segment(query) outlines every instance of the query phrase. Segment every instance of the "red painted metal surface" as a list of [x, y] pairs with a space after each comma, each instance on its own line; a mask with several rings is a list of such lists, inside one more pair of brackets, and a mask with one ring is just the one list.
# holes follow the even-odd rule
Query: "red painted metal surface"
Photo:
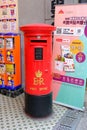
[[43, 95], [48, 94], [52, 91], [51, 86], [52, 76], [51, 65], [52, 59], [51, 61], [52, 55], [52, 31], [56, 30], [55, 29], [55, 27], [50, 25], [44, 24], [32, 24], [28, 25], [20, 27], [20, 31], [21, 29], [24, 33], [24, 43], [25, 61], [25, 92], [30, 94], [33, 95]]

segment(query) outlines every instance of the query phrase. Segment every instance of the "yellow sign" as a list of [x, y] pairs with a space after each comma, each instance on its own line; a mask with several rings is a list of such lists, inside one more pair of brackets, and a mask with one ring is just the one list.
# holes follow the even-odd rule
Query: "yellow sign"
[[0, 78], [0, 85], [2, 85], [2, 80]]
[[71, 44], [70, 45], [70, 51], [74, 54], [76, 54], [83, 51], [84, 50], [84, 46], [81, 40], [73, 40]]
[[6, 72], [9, 74], [14, 74], [15, 72], [15, 65], [13, 64], [6, 64]]

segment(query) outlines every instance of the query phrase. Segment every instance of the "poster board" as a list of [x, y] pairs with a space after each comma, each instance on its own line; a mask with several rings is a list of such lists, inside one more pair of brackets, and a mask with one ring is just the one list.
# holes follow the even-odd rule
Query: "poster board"
[[77, 109], [82, 110], [84, 109], [84, 100], [86, 83], [87, 73], [87, 30], [86, 23], [87, 25], [87, 5], [85, 4], [79, 4], [75, 5], [62, 5], [58, 6], [58, 4], [55, 8], [55, 22], [56, 30], [54, 34], [53, 56], [53, 67], [52, 65], [53, 73], [53, 79], [52, 84], [53, 94], [53, 98], [54, 102], [55, 102], [62, 105]]
[[18, 33], [18, 0], [0, 0], [0, 32], [3, 33], [13, 32], [14, 33]]

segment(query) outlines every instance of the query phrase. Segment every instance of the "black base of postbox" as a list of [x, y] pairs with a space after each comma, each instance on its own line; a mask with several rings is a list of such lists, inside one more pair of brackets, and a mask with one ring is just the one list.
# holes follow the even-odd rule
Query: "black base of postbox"
[[30, 115], [34, 117], [43, 117], [47, 116], [52, 113], [52, 93], [46, 94], [48, 95], [44, 95], [38, 96], [32, 95], [25, 93], [25, 112]]

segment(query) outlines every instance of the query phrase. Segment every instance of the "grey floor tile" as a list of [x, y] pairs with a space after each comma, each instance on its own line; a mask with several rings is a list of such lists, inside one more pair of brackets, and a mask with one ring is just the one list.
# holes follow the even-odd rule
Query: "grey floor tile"
[[21, 95], [15, 98], [8, 97], [3, 95], [0, 95], [0, 130], [52, 130], [53, 126], [55, 126], [58, 121], [60, 120], [63, 115], [67, 110], [67, 108], [60, 106], [56, 104], [53, 104], [53, 111], [52, 115], [49, 116], [45, 118], [42, 118], [38, 119], [40, 118], [35, 119], [37, 118], [32, 118], [25, 114], [24, 107], [24, 94], [21, 94]]

